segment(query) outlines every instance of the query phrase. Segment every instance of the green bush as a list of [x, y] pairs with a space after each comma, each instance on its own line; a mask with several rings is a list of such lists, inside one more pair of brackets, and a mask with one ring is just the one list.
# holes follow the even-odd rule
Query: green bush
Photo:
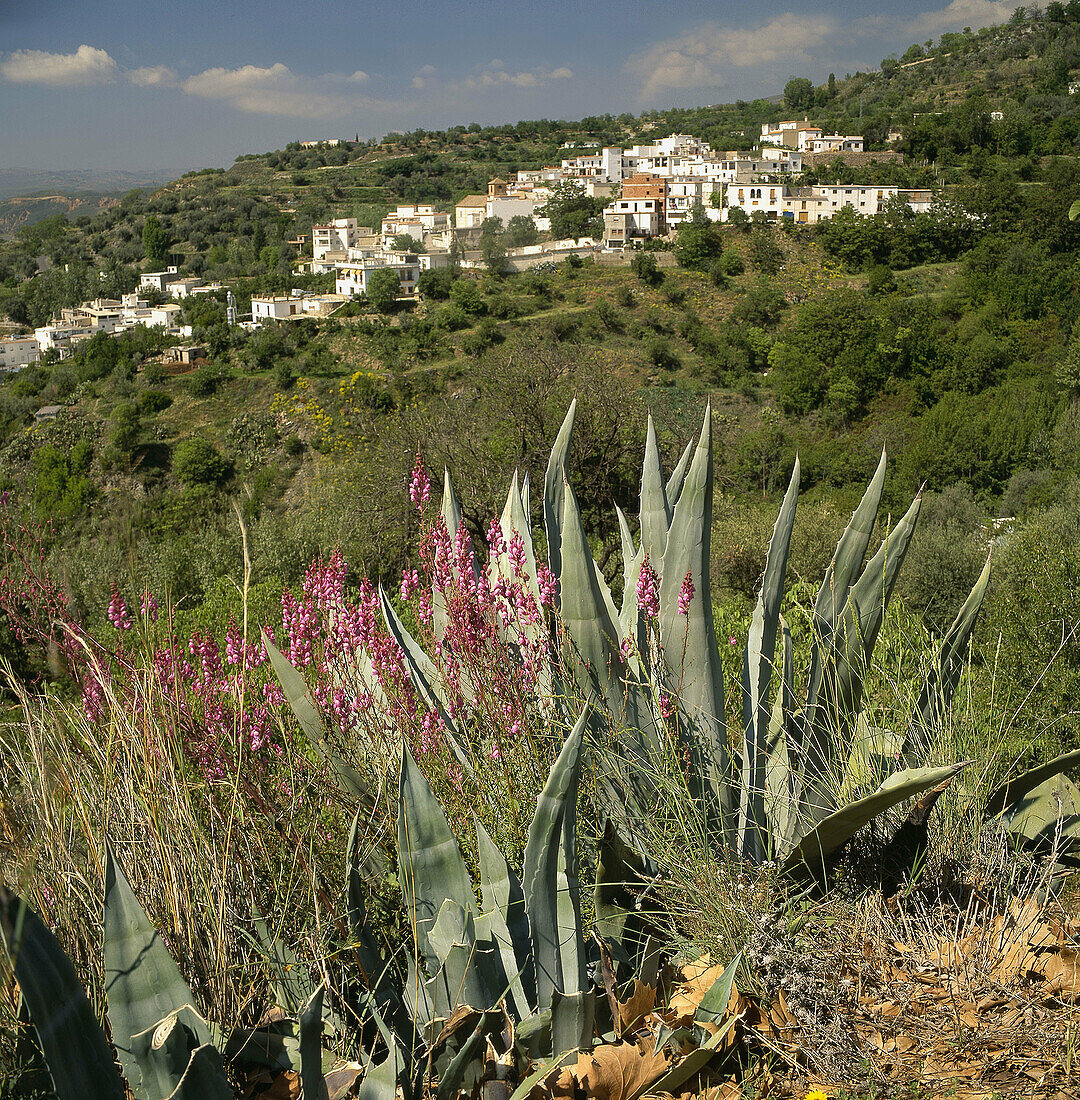
[[229, 463], [212, 444], [200, 437], [196, 436], [182, 441], [176, 445], [173, 455], [173, 471], [178, 480], [187, 487], [208, 486], [219, 484], [229, 472]]

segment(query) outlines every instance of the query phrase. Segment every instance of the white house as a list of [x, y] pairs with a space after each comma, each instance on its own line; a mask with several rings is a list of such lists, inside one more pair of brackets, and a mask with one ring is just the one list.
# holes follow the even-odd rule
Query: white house
[[329, 252], [339, 252], [343, 253], [359, 244], [359, 238], [362, 233], [370, 233], [370, 230], [359, 227], [355, 218], [338, 218], [324, 224], [316, 224], [312, 226], [312, 255], [315, 260], [321, 259]]
[[16, 371], [39, 360], [41, 352], [38, 341], [34, 336], [9, 336], [0, 338], [0, 371]]
[[466, 229], [479, 228], [487, 216], [488, 196], [475, 194], [467, 196], [455, 204], [455, 228], [460, 229]]
[[399, 296], [414, 296], [421, 271], [421, 257], [408, 253], [381, 252], [354, 259], [338, 265], [338, 273], [335, 289], [338, 294], [354, 297], [361, 293], [366, 294], [369, 278], [375, 271], [389, 269], [398, 275], [401, 287]]
[[71, 346], [72, 342], [93, 335], [95, 330], [88, 326], [80, 325], [51, 324], [35, 328], [35, 338], [41, 353], [51, 350], [59, 350], [61, 354]]
[[278, 321], [300, 315], [304, 312], [302, 295], [295, 294], [286, 296], [253, 296], [251, 300], [253, 322], [262, 323], [269, 321]]
[[141, 273], [140, 278], [140, 287], [152, 287], [165, 294], [167, 288], [167, 284], [179, 278], [176, 266], [169, 266], [164, 271]]

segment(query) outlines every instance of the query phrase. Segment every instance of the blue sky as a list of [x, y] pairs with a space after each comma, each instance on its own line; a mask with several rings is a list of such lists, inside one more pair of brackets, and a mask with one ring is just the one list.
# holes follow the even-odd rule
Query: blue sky
[[1005, 21], [1017, 0], [919, 0], [903, 8], [881, 0], [817, 3], [768, 0], [752, 5], [734, 2], [607, 0], [568, 4], [562, 0], [429, 0], [425, 4], [362, 0], [348, 4], [318, 0], [102, 0], [0, 0], [0, 147], [5, 165], [52, 169], [226, 166], [240, 153], [279, 148], [290, 140], [336, 136], [378, 137], [389, 130], [589, 115], [718, 102], [778, 93], [793, 74], [821, 82], [829, 75], [876, 67], [881, 58], [942, 33]]

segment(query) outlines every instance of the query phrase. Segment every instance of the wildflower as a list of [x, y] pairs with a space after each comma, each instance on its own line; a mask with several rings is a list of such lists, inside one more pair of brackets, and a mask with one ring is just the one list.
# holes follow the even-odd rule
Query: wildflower
[[555, 577], [549, 568], [540, 562], [537, 567], [537, 580], [542, 603], [548, 606], [554, 607], [557, 584]]
[[659, 578], [649, 561], [649, 557], [646, 553], [640, 569], [636, 590], [639, 608], [649, 617], [658, 618], [660, 608], [658, 591], [659, 585]]
[[133, 623], [125, 601], [117, 589], [113, 590], [107, 613], [108, 617], [118, 631], [125, 631], [131, 629]]
[[660, 699], [660, 709], [662, 717], [666, 720], [670, 720], [675, 715], [675, 708], [674, 703], [671, 697], [665, 694], [661, 694]]
[[678, 615], [687, 616], [689, 605], [695, 594], [695, 587], [693, 583], [691, 572], [688, 570], [681, 584], [678, 596]]
[[410, 498], [419, 511], [430, 498], [431, 484], [424, 467], [421, 455], [418, 449], [410, 483], [409, 492]]
[[491, 522], [487, 532], [487, 542], [492, 557], [503, 553], [505, 549], [505, 545], [500, 524], [497, 519], [493, 519]]
[[804, 1100], [829, 1100], [828, 1094], [824, 1090], [818, 1089], [813, 1089], [805, 1095]]
[[416, 570], [403, 569], [402, 581], [400, 590], [402, 600], [408, 600], [413, 592], [419, 588], [419, 577]]
[[737, 639], [735, 635], [731, 635], [729, 638], [729, 644], [731, 647], [735, 647], [737, 643]]
[[158, 603], [152, 592], [147, 588], [143, 593], [140, 605], [141, 614], [152, 622], [156, 622], [158, 617]]

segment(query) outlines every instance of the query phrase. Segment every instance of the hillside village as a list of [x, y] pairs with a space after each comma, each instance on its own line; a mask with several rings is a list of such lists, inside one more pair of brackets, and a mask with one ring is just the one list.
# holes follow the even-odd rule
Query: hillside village
[[[685, 133], [626, 148], [567, 142], [560, 165], [519, 171], [511, 181], [493, 177], [486, 195], [466, 195], [448, 212], [431, 203], [400, 204], [376, 227], [360, 226], [356, 218], [342, 217], [314, 225], [294, 268], [298, 274], [334, 275], [334, 293], [294, 291], [287, 295], [252, 296], [250, 315], [241, 320], [230, 306], [230, 323], [253, 326], [303, 316], [326, 316], [347, 301], [367, 295], [372, 274], [386, 270], [398, 278], [400, 299], [415, 298], [423, 272], [455, 266], [465, 271], [488, 268], [479, 245], [489, 227], [524, 226], [537, 243], [507, 248], [499, 261], [505, 270], [520, 271], [575, 255], [632, 250], [648, 242], [670, 237], [696, 212], [719, 224], [745, 219], [815, 225], [846, 209], [870, 217], [899, 202], [915, 213], [928, 211], [936, 196], [933, 190], [881, 184], [804, 185], [799, 182], [804, 167], [842, 159], [869, 164], [902, 162], [896, 151], [866, 153], [863, 136], [828, 134], [807, 119], [762, 124], [759, 142], [753, 150], [714, 152], [709, 144]], [[98, 333], [121, 334], [138, 325], [157, 329], [167, 336], [192, 337], [192, 326], [180, 324], [181, 301], [188, 297], [229, 292], [221, 283], [206, 283], [171, 266], [160, 272], [141, 272], [139, 290], [152, 290], [168, 300], [153, 305], [136, 291], [119, 299], [94, 299], [66, 309], [32, 335], [0, 337], [0, 370], [17, 370], [38, 361], [48, 351], [65, 358], [82, 341]], [[574, 188], [591, 199], [605, 199], [602, 236], [552, 240], [548, 205], [559, 188]], [[337, 147], [337, 139], [300, 145]]]

